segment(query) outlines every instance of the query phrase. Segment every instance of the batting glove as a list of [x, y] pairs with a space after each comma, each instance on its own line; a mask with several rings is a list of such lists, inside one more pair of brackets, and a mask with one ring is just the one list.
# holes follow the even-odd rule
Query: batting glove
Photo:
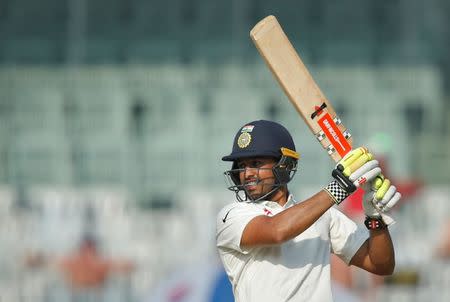
[[364, 147], [360, 147], [350, 152], [340, 161], [338, 163], [332, 173], [334, 180], [326, 187], [323, 189], [332, 197], [336, 204], [339, 204], [359, 187], [367, 182], [369, 182], [377, 177], [381, 172], [378, 161], [373, 159], [373, 155]]
[[391, 181], [380, 174], [371, 182], [366, 184], [363, 188], [365, 192], [363, 200], [363, 206], [365, 214], [368, 217], [377, 219], [381, 218], [386, 225], [389, 225], [395, 222], [393, 218], [386, 214], [386, 213], [390, 211], [401, 198], [401, 194], [397, 190], [395, 186], [391, 185]]

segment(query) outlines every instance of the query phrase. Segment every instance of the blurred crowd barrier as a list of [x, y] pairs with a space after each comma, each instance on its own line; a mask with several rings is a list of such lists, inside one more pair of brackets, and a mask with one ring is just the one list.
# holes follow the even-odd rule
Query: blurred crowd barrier
[[[2, 301], [21, 302], [83, 301], [147, 301], [187, 301], [208, 302], [206, 293], [213, 290], [214, 282], [220, 271], [220, 265], [216, 256], [214, 243], [216, 214], [220, 207], [233, 199], [232, 193], [185, 190], [177, 196], [174, 207], [170, 209], [143, 210], [130, 203], [124, 192], [106, 188], [93, 188], [89, 190], [46, 188], [35, 188], [29, 192], [30, 206], [25, 208], [15, 206], [17, 195], [12, 188], [5, 186], [0, 189], [0, 294]], [[433, 301], [447, 301], [450, 296], [448, 285], [450, 281], [450, 261], [448, 256], [438, 256], [437, 251], [442, 242], [450, 240], [445, 230], [450, 220], [450, 189], [446, 186], [426, 186], [398, 207], [394, 214], [398, 222], [390, 228], [396, 249], [397, 264], [395, 275], [385, 279], [383, 284], [372, 289], [360, 279], [353, 291], [368, 301], [420, 301], [427, 297]], [[36, 267], [27, 265], [27, 257], [37, 252], [48, 257], [56, 257], [67, 254], [76, 248], [86, 228], [98, 239], [100, 251], [107, 259], [118, 258], [127, 259], [134, 263], [134, 270], [128, 275], [111, 274], [100, 288], [76, 289], [66, 282], [63, 272], [48, 266]], [[307, 186], [296, 195], [303, 199], [316, 188]], [[178, 300], [172, 298], [178, 295]]]
[[[142, 210], [131, 203], [124, 192], [113, 188], [94, 188], [83, 190], [68, 188], [33, 188], [26, 195], [30, 205], [26, 207], [17, 207], [17, 194], [12, 188], [5, 186], [0, 191], [0, 296], [2, 301], [84, 301], [141, 301], [152, 293], [153, 288], [176, 270], [195, 262], [206, 264], [217, 261], [214, 250], [214, 237], [215, 215], [221, 202], [209, 195], [200, 192], [193, 194], [185, 190], [174, 208], [159, 210]], [[76, 251], [86, 231], [97, 240], [100, 253], [106, 259], [125, 259], [133, 264], [132, 273], [125, 275], [111, 273], [105, 282], [92, 287], [76, 288], [66, 277], [66, 272], [51, 264], [52, 260], [65, 257]], [[38, 257], [47, 259], [45, 265], [34, 265]]]

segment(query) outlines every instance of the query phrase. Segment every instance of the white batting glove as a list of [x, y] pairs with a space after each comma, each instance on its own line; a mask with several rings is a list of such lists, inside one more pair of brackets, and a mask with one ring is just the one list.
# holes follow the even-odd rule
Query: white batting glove
[[339, 161], [331, 175], [335, 178], [325, 189], [334, 200], [336, 204], [339, 204], [359, 187], [364, 184], [373, 180], [381, 173], [381, 169], [377, 160], [374, 160], [372, 155], [364, 146], [351, 151], [340, 161]]
[[401, 198], [401, 194], [397, 191], [396, 187], [392, 185], [389, 179], [384, 178], [384, 176], [380, 174], [376, 179], [368, 183], [363, 187], [365, 191], [363, 201], [363, 205], [364, 211], [366, 216], [373, 218], [382, 218], [383, 222], [387, 225], [391, 225], [395, 222], [393, 218], [386, 214], [386, 213], [390, 211]]

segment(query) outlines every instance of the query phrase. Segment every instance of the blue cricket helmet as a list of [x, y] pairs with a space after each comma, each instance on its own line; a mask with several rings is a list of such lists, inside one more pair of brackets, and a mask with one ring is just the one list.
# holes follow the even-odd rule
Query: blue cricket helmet
[[[229, 161], [233, 162], [231, 170], [225, 171], [224, 174], [229, 185], [228, 189], [235, 192], [238, 201], [245, 201], [249, 200], [253, 202], [269, 198], [279, 189], [291, 181], [297, 170], [297, 164], [299, 155], [296, 150], [294, 142], [289, 132], [285, 127], [275, 122], [264, 120], [258, 120], [246, 124], [240, 128], [235, 137], [231, 154], [223, 157], [222, 161]], [[237, 162], [239, 159], [250, 158], [255, 157], [274, 157], [278, 162], [271, 168], [275, 179], [275, 183], [271, 185], [270, 191], [258, 197], [252, 197], [246, 186], [248, 185], [240, 183], [239, 173], [246, 169], [238, 169]], [[244, 192], [243, 196], [240, 192]]]
[[246, 124], [240, 128], [235, 137], [231, 154], [222, 157], [222, 161], [234, 161], [241, 158], [258, 157], [265, 157], [265, 156], [277, 158], [281, 158], [282, 154], [282, 148], [288, 149], [292, 151], [296, 151], [294, 142], [288, 130], [280, 124], [272, 121], [264, 120], [258, 120]]

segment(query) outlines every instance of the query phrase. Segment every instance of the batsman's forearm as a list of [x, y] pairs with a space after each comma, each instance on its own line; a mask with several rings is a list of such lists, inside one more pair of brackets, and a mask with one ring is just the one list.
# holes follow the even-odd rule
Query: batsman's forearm
[[273, 222], [276, 227], [276, 231], [278, 235], [278, 241], [283, 242], [292, 239], [307, 229], [331, 207], [335, 204], [329, 195], [323, 191], [320, 192], [301, 203], [294, 206], [278, 214], [273, 217], [274, 221]]
[[372, 263], [376, 268], [376, 273], [383, 275], [388, 275], [393, 273], [395, 266], [395, 254], [393, 244], [388, 229], [382, 230], [370, 230], [370, 237], [368, 242], [369, 246], [368, 250], [370, 259]]

